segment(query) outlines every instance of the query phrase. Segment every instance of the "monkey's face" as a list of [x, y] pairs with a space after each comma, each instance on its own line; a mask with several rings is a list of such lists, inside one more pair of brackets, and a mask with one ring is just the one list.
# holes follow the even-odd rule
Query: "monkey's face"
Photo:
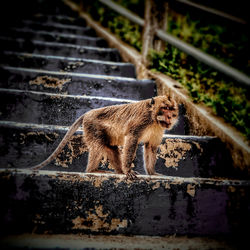
[[176, 123], [178, 116], [178, 107], [175, 101], [165, 97], [160, 97], [158, 101], [157, 99], [156, 102], [159, 101], [158, 111], [157, 114], [156, 119], [159, 124], [163, 127], [167, 129], [169, 129]]

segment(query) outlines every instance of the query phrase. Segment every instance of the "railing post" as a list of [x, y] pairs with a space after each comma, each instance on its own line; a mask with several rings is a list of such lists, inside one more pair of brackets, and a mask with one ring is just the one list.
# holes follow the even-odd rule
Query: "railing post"
[[[167, 31], [168, 23], [168, 18], [169, 4], [167, 0], [165, 2], [161, 1], [161, 4], [157, 4], [156, 9], [157, 7], [158, 12], [155, 19], [156, 19], [156, 23], [157, 27], [156, 29], [159, 29], [164, 31], [165, 32]], [[165, 44], [167, 43], [157, 37], [155, 37], [154, 48], [157, 51], [164, 51], [165, 49]], [[160, 2], [160, 1], [156, 1], [156, 2]]]
[[147, 57], [148, 57], [149, 50], [152, 48], [153, 44], [154, 31], [153, 24], [153, 19], [154, 13], [153, 15], [154, 10], [153, 9], [153, 5], [154, 5], [152, 0], [145, 0], [144, 22], [143, 33], [143, 38], [142, 36], [143, 41], [142, 52], [142, 63], [145, 65], [149, 64], [148, 63]]
[[148, 66], [148, 61], [147, 59], [149, 51], [149, 50], [153, 48], [158, 51], [163, 50], [165, 42], [164, 42], [159, 39], [155, 40], [155, 33], [157, 29], [161, 29], [165, 31], [166, 31], [167, 27], [168, 4], [168, 2], [167, 1], [163, 3], [162, 0], [145, 0], [145, 10], [144, 17], [145, 23], [144, 21], [143, 36], [142, 58], [143, 63]]

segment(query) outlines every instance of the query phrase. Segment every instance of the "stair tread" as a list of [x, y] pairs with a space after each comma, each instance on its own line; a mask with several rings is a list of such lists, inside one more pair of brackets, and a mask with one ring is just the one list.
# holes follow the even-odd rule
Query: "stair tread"
[[0, 54], [0, 63], [6, 66], [28, 68], [36, 69], [41, 70], [41, 69], [46, 70], [62, 72], [67, 72], [84, 73], [97, 75], [99, 74], [107, 76], [116, 76], [136, 78], [134, 65], [130, 63], [116, 62], [105, 61], [89, 59], [85, 59], [73, 57], [69, 57], [46, 55], [40, 54], [24, 53], [9, 51], [5, 51]]
[[[194, 136], [170, 135], [166, 134], [163, 138], [157, 154], [157, 161], [155, 167], [156, 171], [161, 174], [170, 176], [195, 177], [232, 177], [245, 178], [233, 171], [231, 164], [227, 159], [225, 150], [216, 137], [206, 136]], [[48, 124], [45, 120], [42, 124], [36, 121], [30, 122], [20, 122], [19, 118], [18, 121], [10, 121], [4, 120], [0, 122], [1, 131], [0, 135], [1, 141], [4, 141], [9, 150], [1, 156], [1, 162], [10, 164], [11, 167], [25, 168], [33, 166], [43, 161], [50, 155], [60, 142], [68, 130], [70, 126], [62, 126], [61, 121], [57, 124]], [[63, 171], [62, 166], [67, 166], [67, 171], [73, 172], [75, 171], [84, 172], [87, 164], [87, 150], [81, 147], [81, 137], [83, 132], [80, 126], [72, 137], [68, 145], [61, 152], [60, 157], [43, 168], [47, 170], [52, 170]], [[141, 174], [146, 174], [143, 162], [143, 144], [140, 142], [134, 162], [134, 170]], [[108, 164], [103, 162], [100, 166], [100, 169], [107, 170], [113, 169]], [[12, 145], [19, 145], [20, 148], [18, 152], [19, 156], [22, 160], [16, 158], [16, 147]], [[51, 109], [53, 114], [57, 114]], [[25, 112], [22, 116], [26, 116]], [[6, 166], [3, 163], [2, 167]], [[26, 152], [30, 152], [28, 155]], [[21, 155], [27, 155], [24, 157]], [[32, 157], [34, 154], [36, 157]]]
[[117, 49], [111, 48], [106, 48], [89, 46], [72, 44], [67, 43], [53, 42], [49, 42], [29, 39], [28, 41], [24, 39], [20, 38], [15, 39], [7, 37], [0, 36], [0, 42], [1, 46], [7, 50], [12, 50], [22, 52], [37, 53], [37, 54], [41, 53], [45, 55], [49, 55], [53, 54], [54, 55], [65, 56], [85, 58], [93, 59], [97, 59], [105, 61], [105, 60], [117, 62], [117, 61], [122, 61]]
[[97, 37], [88, 36], [86, 35], [66, 34], [58, 32], [36, 31], [29, 29], [21, 29], [15, 28], [17, 29], [3, 30], [1, 32], [1, 36], [4, 36], [18, 39], [19, 38], [29, 39], [44, 41], [66, 43], [74, 44], [79, 45], [84, 45], [98, 47], [106, 47], [107, 45], [106, 41], [103, 38]]

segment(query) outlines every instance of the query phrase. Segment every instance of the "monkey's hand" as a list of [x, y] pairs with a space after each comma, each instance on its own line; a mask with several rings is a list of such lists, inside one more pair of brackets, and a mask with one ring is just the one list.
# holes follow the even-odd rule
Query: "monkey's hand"
[[138, 174], [138, 173], [132, 170], [130, 170], [130, 171], [126, 173], [126, 178], [124, 179], [128, 180], [126, 179], [130, 180], [134, 180], [138, 178], [136, 175]]

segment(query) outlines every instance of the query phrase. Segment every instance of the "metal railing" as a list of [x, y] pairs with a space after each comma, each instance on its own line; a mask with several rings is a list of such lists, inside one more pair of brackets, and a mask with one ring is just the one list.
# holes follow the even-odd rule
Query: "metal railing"
[[[230, 66], [210, 55], [202, 51], [174, 36], [162, 30], [158, 29], [156, 31], [156, 36], [160, 38], [161, 40], [165, 41], [189, 55], [193, 57], [211, 67], [221, 72], [235, 80], [240, 83], [250, 88], [250, 77], [236, 69]], [[131, 21], [143, 27], [145, 23], [144, 20], [135, 14], [121, 6], [115, 3], [110, 0], [99, 0], [99, 1], [120, 14], [127, 18]]]

